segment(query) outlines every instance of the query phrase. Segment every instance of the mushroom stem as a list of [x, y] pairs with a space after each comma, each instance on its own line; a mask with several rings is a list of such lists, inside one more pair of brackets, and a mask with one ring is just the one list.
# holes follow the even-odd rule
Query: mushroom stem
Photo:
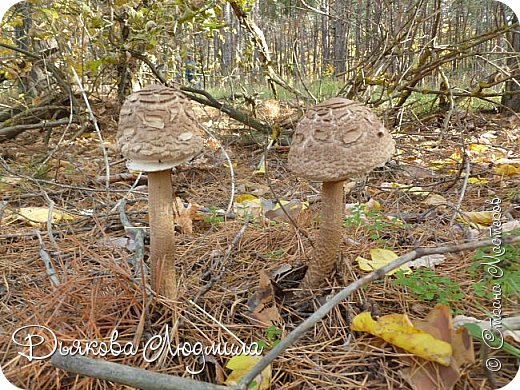
[[318, 239], [308, 269], [302, 282], [302, 288], [307, 289], [313, 289], [320, 286], [326, 277], [330, 276], [334, 268], [336, 260], [336, 254], [341, 242], [342, 233], [341, 229], [344, 209], [343, 198], [343, 181], [334, 181], [332, 182], [324, 182], [322, 189], [322, 205], [321, 224]]
[[171, 299], [175, 299], [176, 295], [176, 277], [174, 260], [175, 254], [173, 202], [171, 170], [163, 170], [165, 171], [152, 172], [148, 172], [149, 204], [150, 244], [151, 282], [153, 290]]

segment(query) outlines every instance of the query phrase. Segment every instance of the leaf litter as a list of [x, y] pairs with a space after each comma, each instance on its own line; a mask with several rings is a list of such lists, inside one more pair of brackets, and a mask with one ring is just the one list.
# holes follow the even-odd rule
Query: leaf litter
[[[17, 151], [17, 162], [6, 160], [0, 167], [3, 203], [0, 212], [0, 265], [3, 274], [0, 342], [3, 372], [16, 386], [38, 388], [124, 389], [128, 387], [87, 377], [58, 373], [47, 360], [26, 361], [11, 340], [12, 331], [23, 325], [41, 323], [54, 330], [59, 340], [107, 340], [116, 328], [121, 340], [131, 340], [141, 347], [152, 335], [161, 334], [173, 318], [183, 318], [184, 324], [175, 333], [174, 342], [232, 342], [230, 335], [188, 302], [211, 281], [220, 266], [226, 270], [198, 302], [244, 342], [265, 341], [264, 324], [250, 322], [256, 315], [264, 323], [279, 328], [283, 337], [319, 306], [319, 300], [309, 300], [306, 310], [284, 300], [302, 277], [301, 266], [312, 249], [310, 238], [317, 230], [320, 206], [315, 197], [317, 184], [296, 179], [286, 168], [286, 147], [273, 146], [267, 158], [265, 175], [253, 175], [260, 161], [251, 148], [263, 149], [265, 145], [231, 146], [227, 150], [235, 166], [237, 187], [254, 196], [293, 202], [298, 231], [277, 212], [270, 223], [251, 222], [228, 257], [224, 256], [243, 224], [243, 215], [224, 215], [222, 221], [210, 217], [202, 218], [196, 209], [225, 210], [231, 187], [230, 174], [216, 148], [199, 166], [196, 162], [175, 173], [177, 216], [178, 300], [175, 304], [145, 291], [137, 271], [127, 262], [136, 243], [129, 240], [115, 206], [121, 198], [127, 196], [126, 214], [136, 228], [147, 228], [146, 186], [130, 192], [131, 183], [123, 180], [113, 183], [108, 192], [96, 179], [104, 167], [95, 140], [83, 139], [66, 141], [47, 165], [47, 176], [35, 179], [27, 168], [49, 151], [39, 135], [26, 132], [15, 141], [3, 142], [5, 150]], [[454, 335], [449, 311], [443, 308], [431, 314], [431, 305], [417, 299], [406, 289], [381, 280], [340, 305], [272, 363], [272, 375], [263, 375], [272, 388], [388, 388], [388, 384], [404, 388], [425, 388], [441, 384], [447, 388], [483, 388], [490, 382], [477, 360], [471, 361], [483, 349], [481, 342]], [[473, 214], [488, 226], [490, 206], [485, 201], [497, 196], [503, 199], [504, 214], [512, 224], [520, 219], [513, 189], [518, 188], [517, 160], [502, 151], [470, 145], [475, 163], [470, 177], [481, 181], [468, 184], [462, 205], [466, 219], [448, 225], [458, 200], [461, 178], [452, 186], [460, 160], [452, 151], [461, 149], [458, 133], [447, 133], [440, 149], [431, 139], [424, 148], [404, 131], [397, 135], [401, 161], [414, 168], [400, 175], [398, 165], [389, 173], [375, 171], [369, 178], [367, 188], [347, 193], [346, 203], [364, 203], [369, 199], [378, 202], [377, 212], [404, 222], [384, 225], [366, 209], [360, 222], [345, 227], [339, 266], [329, 288], [319, 292], [326, 296], [363, 275], [351, 262], [383, 247], [399, 254], [418, 246], [434, 246], [463, 240], [469, 228], [466, 224]], [[415, 326], [452, 345], [454, 357], [459, 350], [463, 356], [455, 366], [445, 367], [405, 353], [371, 336], [351, 332], [351, 319], [368, 305], [380, 316], [393, 314], [406, 315]], [[435, 264], [435, 271], [456, 280], [467, 299], [453, 301], [449, 309], [484, 321], [482, 309], [492, 302], [474, 295], [468, 269], [472, 262], [471, 253], [464, 252], [426, 261]], [[193, 358], [166, 357], [162, 362], [146, 363], [139, 354], [132, 357], [110, 357], [111, 361], [179, 376], [185, 375], [185, 367], [196, 363]], [[212, 356], [196, 379], [216, 383], [234, 380], [229, 357]], [[504, 362], [501, 371], [494, 375], [499, 386], [508, 383], [516, 373], [515, 358], [502, 350], [487, 351]], [[495, 123], [478, 114], [472, 120], [479, 122], [504, 150], [516, 151], [513, 137], [491, 129]], [[46, 272], [35, 230], [40, 229], [60, 284], [53, 286]], [[40, 207], [48, 212], [33, 227], [6, 211]], [[71, 216], [52, 221], [53, 242], [46, 229], [49, 206], [42, 196], [43, 189], [60, 211]], [[503, 297], [503, 317], [515, 314], [515, 297]], [[213, 123], [221, 135], [237, 130], [230, 123]], [[424, 136], [436, 129], [434, 121], [422, 123]], [[113, 164], [114, 174], [128, 172], [121, 162]], [[112, 161], [118, 161], [118, 154], [111, 148], [107, 149]], [[50, 139], [51, 147], [60, 133], [55, 130]], [[106, 142], [113, 143], [114, 132], [108, 131]], [[238, 367], [250, 368], [252, 363], [239, 361]], [[400, 184], [381, 187], [383, 182]], [[480, 134], [473, 134], [477, 146]], [[425, 317], [428, 324], [417, 325]], [[432, 174], [413, 174], [419, 170]], [[266, 191], [270, 185], [277, 193]], [[378, 238], [369, 238], [375, 230]]]

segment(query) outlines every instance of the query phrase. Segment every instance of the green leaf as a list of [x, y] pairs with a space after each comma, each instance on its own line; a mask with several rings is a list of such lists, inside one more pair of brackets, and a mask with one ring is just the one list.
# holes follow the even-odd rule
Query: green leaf
[[[482, 336], [483, 329], [479, 325], [472, 323], [467, 323], [463, 325], [468, 331], [473, 338], [483, 342], [483, 334]], [[505, 341], [504, 341], [502, 346], [499, 349], [510, 354], [515, 357], [520, 359], [520, 349], [517, 348]], [[491, 347], [498, 347], [501, 341], [497, 339], [495, 343], [490, 342], [485, 344]]]

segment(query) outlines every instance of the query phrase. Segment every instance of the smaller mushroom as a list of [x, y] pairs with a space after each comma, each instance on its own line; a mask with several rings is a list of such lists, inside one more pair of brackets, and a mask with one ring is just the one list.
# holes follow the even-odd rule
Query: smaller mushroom
[[336, 254], [341, 241], [344, 206], [343, 193], [343, 183], [347, 178], [351, 179], [365, 176], [376, 167], [383, 166], [395, 152], [395, 143], [390, 134], [372, 111], [362, 104], [343, 98], [336, 97], [322, 102], [308, 110], [296, 127], [288, 157], [288, 166], [298, 176], [311, 180], [323, 182], [322, 193], [322, 210], [320, 232], [309, 266], [302, 283], [302, 288], [317, 288], [331, 275], [336, 261]]
[[122, 155], [127, 159], [127, 168], [148, 173], [150, 241], [150, 261], [152, 290], [172, 299], [176, 297], [175, 251], [172, 178], [171, 169], [195, 157], [202, 149], [202, 138], [189, 99], [181, 92], [175, 89], [158, 85], [152, 85], [128, 96], [121, 108], [117, 136], [117, 142]]

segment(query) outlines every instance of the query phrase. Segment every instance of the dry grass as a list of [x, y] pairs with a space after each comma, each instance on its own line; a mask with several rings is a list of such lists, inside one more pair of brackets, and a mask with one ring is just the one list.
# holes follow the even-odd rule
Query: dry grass
[[[55, 247], [41, 227], [47, 251], [50, 255], [61, 284], [53, 288], [40, 257], [38, 239], [22, 220], [0, 225], [0, 269], [2, 273], [0, 356], [3, 373], [16, 385], [28, 389], [122, 389], [127, 387], [54, 369], [46, 359], [29, 361], [17, 353], [22, 350], [12, 342], [11, 335], [19, 327], [36, 324], [51, 328], [62, 343], [108, 339], [113, 330], [119, 331], [118, 342], [135, 341], [141, 348], [151, 336], [163, 334], [167, 326], [171, 330], [176, 318], [182, 318], [182, 324], [172, 336], [173, 346], [184, 342], [209, 344], [235, 341], [225, 330], [189, 302], [206, 283], [218, 266], [225, 265], [224, 275], [197, 303], [245, 343], [266, 339], [263, 329], [251, 321], [247, 301], [257, 291], [260, 271], [274, 271], [286, 264], [296, 270], [311, 249], [310, 241], [286, 224], [267, 225], [254, 221], [222, 265], [222, 256], [244, 223], [241, 218], [212, 225], [206, 221], [194, 221], [194, 234], [178, 236], [179, 301], [171, 302], [147, 292], [127, 261], [131, 254], [127, 249], [108, 245], [107, 239], [126, 236], [114, 205], [129, 187], [129, 183], [115, 182], [108, 194], [95, 179], [104, 168], [95, 140], [86, 138], [62, 147], [46, 168], [45, 181], [29, 179], [39, 157], [45, 156], [48, 150], [38, 134], [25, 133], [16, 140], [3, 144], [5, 164], [0, 169], [0, 175], [13, 174], [24, 179], [16, 185], [2, 188], [2, 197], [10, 208], [47, 205], [41, 191], [46, 192], [56, 205], [74, 215], [75, 220], [54, 225]], [[404, 353], [369, 335], [349, 332], [351, 316], [368, 309], [379, 315], [405, 312], [412, 318], [423, 318], [432, 307], [432, 303], [417, 300], [411, 293], [385, 279], [357, 292], [331, 313], [273, 363], [272, 389], [385, 389], [410, 388], [400, 375]], [[439, 245], [461, 240], [464, 233], [447, 227], [453, 210], [448, 210], [406, 226], [390, 225], [378, 232], [380, 240], [370, 240], [367, 227], [346, 227], [340, 267], [321, 295], [336, 291], [362, 273], [353, 262], [357, 255], [367, 256], [369, 248], [384, 246], [400, 254], [417, 245]], [[380, 202], [385, 213], [422, 213], [425, 208], [411, 194], [401, 191], [381, 191], [377, 183], [397, 180], [401, 183], [435, 189], [455, 204], [460, 181], [447, 192], [443, 191], [454, 174], [441, 171], [434, 177], [409, 176], [397, 170], [372, 174], [367, 190], [349, 195], [349, 202], [371, 196]], [[176, 191], [189, 200], [207, 207], [226, 208], [231, 183], [228, 173], [216, 153], [206, 157], [216, 168], [208, 170], [186, 170], [175, 176]], [[427, 161], [448, 157], [461, 144], [455, 130], [428, 149], [419, 144], [433, 134], [435, 123], [423, 126], [419, 137], [405, 133], [399, 134], [400, 161]], [[490, 302], [473, 296], [468, 271], [471, 253], [451, 255], [435, 271], [457, 281], [465, 295], [465, 300], [452, 302], [452, 308], [467, 315], [483, 317], [479, 307], [489, 307]], [[462, 205], [465, 210], [485, 210], [485, 200], [497, 195], [504, 199], [504, 208], [510, 203], [512, 188], [518, 187], [518, 179], [493, 176], [488, 166], [476, 165], [475, 170], [490, 181], [486, 185], [469, 185]], [[285, 149], [274, 150], [269, 159], [271, 185], [280, 199], [301, 198], [314, 193], [309, 184], [293, 177], [285, 167]], [[140, 354], [126, 357], [107, 357], [111, 361], [174, 375], [187, 376], [186, 368], [199, 364], [192, 358], [166, 356], [148, 364]], [[259, 159], [258, 147], [231, 146], [227, 149], [236, 165], [237, 184], [268, 185], [266, 178], [251, 175]], [[307, 304], [284, 300], [282, 293], [276, 304], [283, 320], [276, 325], [285, 336], [319, 305], [320, 295]], [[482, 356], [477, 353], [475, 365], [465, 368], [456, 389], [490, 388], [488, 376], [482, 366]], [[209, 359], [204, 370], [193, 378], [216, 383], [225, 377], [227, 358], [216, 356]], [[127, 212], [134, 225], [146, 225], [145, 194], [130, 195]], [[499, 386], [507, 384], [517, 371], [514, 359], [502, 353], [492, 352], [503, 362], [503, 368], [493, 376]], [[299, 227], [311, 237], [317, 227], [318, 203], [313, 204]], [[511, 139], [512, 130], [499, 132], [495, 144], [517, 152], [518, 140]], [[492, 123], [499, 118], [475, 116], [468, 118], [482, 130], [500, 129]], [[295, 272], [276, 280], [284, 288], [293, 287], [302, 274]], [[517, 296], [503, 302], [504, 317], [518, 312]], [[125, 171], [124, 164], [116, 162], [112, 167], [115, 173]], [[278, 256], [268, 256], [279, 248], [284, 253]], [[117, 161], [116, 152], [110, 149], [111, 161]], [[93, 211], [91, 216], [80, 215], [87, 209]], [[113, 141], [114, 133], [108, 131], [107, 140]], [[52, 180], [68, 186], [53, 185]]]

